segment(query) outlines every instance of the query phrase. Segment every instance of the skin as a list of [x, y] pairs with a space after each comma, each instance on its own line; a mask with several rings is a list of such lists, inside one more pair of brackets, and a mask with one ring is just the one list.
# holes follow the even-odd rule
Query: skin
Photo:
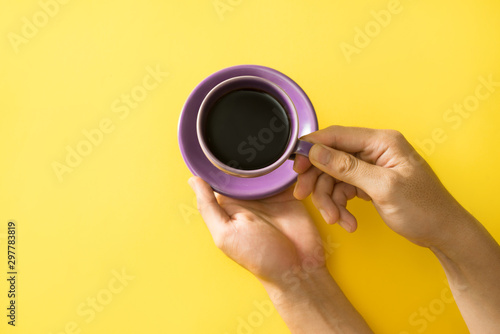
[[219, 195], [216, 197], [210, 186], [199, 177], [193, 177], [189, 181], [197, 196], [198, 209], [203, 217], [216, 245], [229, 257], [254, 274], [262, 283], [278, 311], [293, 333], [371, 333], [363, 319], [349, 302], [326, 269], [325, 256], [320, 236], [310, 216], [302, 203], [293, 197], [293, 188], [276, 196], [258, 201], [242, 201]]
[[314, 204], [329, 224], [337, 223], [349, 232], [355, 232], [358, 220], [346, 208], [348, 201], [356, 196], [371, 201], [386, 224], [394, 231], [417, 245], [431, 249], [445, 269], [453, 295], [471, 333], [498, 333], [500, 321], [500, 247], [484, 227], [459, 204], [444, 187], [432, 170], [400, 133], [395, 131], [333, 126], [306, 136], [302, 139], [315, 143], [308, 158], [297, 156], [293, 167], [299, 175], [293, 194], [291, 189], [277, 196], [258, 201], [240, 201], [221, 196], [216, 197], [208, 184], [196, 176], [188, 181], [197, 194], [198, 207], [217, 245], [228, 256], [251, 272], [262, 282], [275, 306], [292, 333], [372, 333], [367, 324], [347, 299], [328, 272], [318, 233], [310, 217], [299, 200], [311, 195]]

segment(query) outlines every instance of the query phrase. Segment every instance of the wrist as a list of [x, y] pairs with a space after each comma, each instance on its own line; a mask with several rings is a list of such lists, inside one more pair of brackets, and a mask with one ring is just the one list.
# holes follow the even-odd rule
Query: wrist
[[489, 271], [500, 263], [500, 248], [498, 244], [479, 221], [478, 221], [470, 214], [464, 210], [465, 214], [454, 222], [454, 228], [445, 241], [440, 244], [429, 248], [436, 256], [444, 268], [451, 287], [461, 290], [466, 289], [482, 278], [477, 273], [485, 271]]
[[272, 302], [277, 306], [283, 306], [289, 303], [309, 303], [318, 298], [324, 296], [325, 291], [336, 288], [340, 290], [325, 266], [311, 270], [305, 270], [302, 268], [297, 268], [283, 273], [280, 280], [271, 282], [260, 280], [266, 290]]
[[364, 320], [348, 300], [328, 271], [326, 267], [321, 267], [310, 271], [300, 270], [288, 275], [285, 274], [280, 282], [262, 282], [268, 293], [272, 302], [293, 334], [312, 333], [324, 333], [363, 334], [372, 332]]
[[450, 215], [447, 219], [445, 226], [441, 231], [441, 236], [431, 243], [430, 242], [429, 249], [434, 253], [443, 255], [453, 260], [459, 260], [463, 252], [465, 245], [471, 243], [473, 239], [477, 237], [478, 233], [482, 232], [482, 226], [471, 214], [461, 207], [454, 213], [456, 214]]

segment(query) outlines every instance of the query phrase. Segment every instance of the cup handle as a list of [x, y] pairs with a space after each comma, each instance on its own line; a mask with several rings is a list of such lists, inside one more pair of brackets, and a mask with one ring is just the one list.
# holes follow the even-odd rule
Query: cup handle
[[297, 153], [306, 157], [310, 156], [309, 155], [310, 148], [315, 144], [305, 141], [299, 139], [294, 150], [293, 154], [291, 158], [293, 159]]

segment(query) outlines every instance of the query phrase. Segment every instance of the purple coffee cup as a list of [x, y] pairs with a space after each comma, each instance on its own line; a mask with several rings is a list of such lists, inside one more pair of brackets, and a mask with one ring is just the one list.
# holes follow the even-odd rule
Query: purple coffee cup
[[[297, 153], [307, 157], [312, 144], [308, 142], [298, 139], [299, 127], [299, 121], [296, 108], [290, 98], [283, 89], [274, 83], [266, 79], [255, 76], [237, 76], [226, 80], [218, 84], [206, 94], [200, 106], [196, 122], [196, 130], [199, 143], [202, 150], [209, 161], [218, 169], [228, 174], [245, 178], [262, 176], [271, 172], [280, 166], [289, 159], [293, 159]], [[205, 139], [205, 123], [209, 112], [216, 102], [223, 96], [231, 92], [244, 89], [250, 89], [264, 92], [270, 95], [282, 105], [289, 119], [290, 131], [288, 138], [288, 142], [282, 155], [273, 163], [265, 167], [252, 170], [243, 170], [228, 165], [220, 161], [210, 150]]]

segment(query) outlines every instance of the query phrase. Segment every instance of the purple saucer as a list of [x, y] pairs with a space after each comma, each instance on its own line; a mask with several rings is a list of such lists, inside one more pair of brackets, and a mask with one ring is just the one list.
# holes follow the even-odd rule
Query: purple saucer
[[178, 137], [181, 153], [187, 166], [193, 174], [200, 177], [210, 184], [215, 191], [224, 195], [235, 198], [249, 200], [259, 199], [271, 196], [281, 192], [290, 186], [296, 181], [297, 175], [293, 170], [293, 160], [288, 160], [275, 170], [265, 175], [252, 178], [244, 178], [227, 174], [215, 167], [205, 156], [199, 144], [196, 131], [196, 124], [199, 108], [205, 96], [211, 89], [224, 80], [237, 76], [250, 75], [264, 78], [278, 85], [286, 92], [293, 102], [297, 110], [299, 121], [299, 138], [305, 135], [318, 130], [318, 123], [314, 109], [309, 99], [305, 93], [295, 82], [285, 75], [273, 69], [267, 67], [254, 65], [240, 65], [223, 69], [207, 77], [192, 91], [183, 108], [178, 125]]

